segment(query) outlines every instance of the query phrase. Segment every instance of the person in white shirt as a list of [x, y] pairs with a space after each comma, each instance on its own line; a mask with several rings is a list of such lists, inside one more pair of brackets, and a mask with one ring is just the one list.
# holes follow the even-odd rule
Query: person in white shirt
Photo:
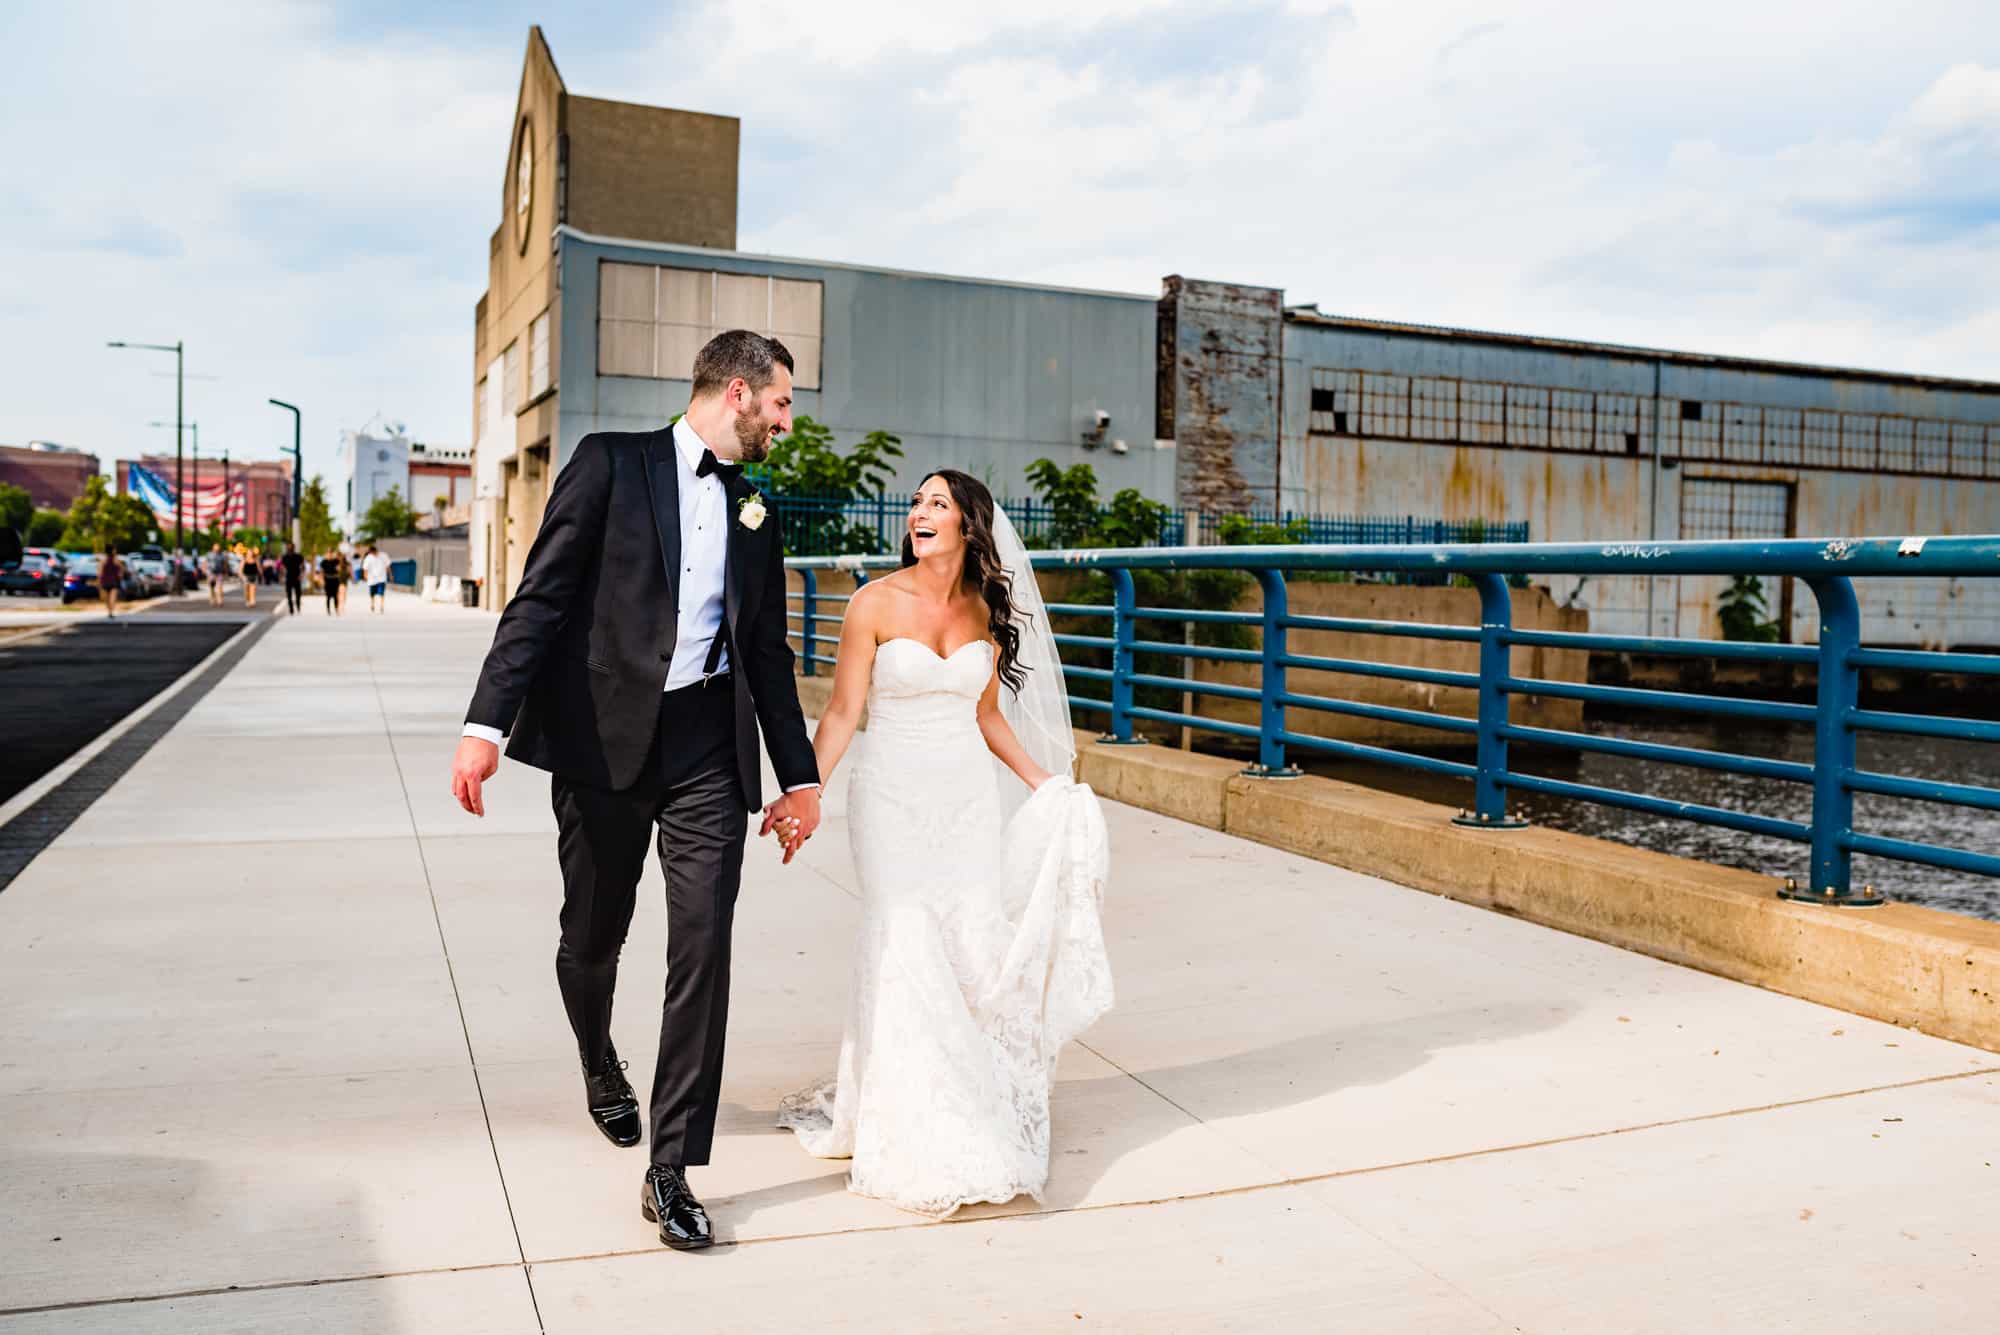
[[362, 559], [362, 573], [368, 588], [371, 612], [386, 612], [386, 590], [390, 563], [389, 558], [372, 544]]

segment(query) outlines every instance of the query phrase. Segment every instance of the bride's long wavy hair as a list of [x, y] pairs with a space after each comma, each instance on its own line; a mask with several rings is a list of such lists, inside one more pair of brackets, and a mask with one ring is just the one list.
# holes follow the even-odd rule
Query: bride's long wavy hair
[[[1014, 622], [1011, 581], [998, 555], [993, 530], [994, 501], [987, 487], [976, 478], [955, 469], [937, 469], [926, 475], [918, 486], [936, 477], [945, 483], [961, 516], [965, 549], [961, 585], [978, 593], [988, 609], [988, 630], [998, 649], [998, 675], [1003, 683], [1018, 694], [1026, 680], [1027, 668], [1019, 663], [1020, 633]], [[918, 562], [907, 529], [901, 547], [901, 563], [906, 568]]]

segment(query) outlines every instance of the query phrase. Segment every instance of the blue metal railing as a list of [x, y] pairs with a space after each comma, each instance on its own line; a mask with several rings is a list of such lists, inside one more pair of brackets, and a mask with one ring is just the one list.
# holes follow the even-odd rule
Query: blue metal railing
[[[1855, 579], [1943, 577], [2000, 579], [2000, 535], [1956, 538], [1448, 546], [1301, 546], [1108, 549], [1037, 553], [1036, 569], [1102, 572], [1109, 582], [1110, 604], [1052, 604], [1056, 617], [1109, 619], [1110, 635], [1058, 634], [1065, 647], [1110, 652], [1110, 668], [1066, 664], [1072, 709], [1108, 716], [1106, 744], [1136, 744], [1135, 723], [1148, 720], [1256, 742], [1260, 777], [1288, 777], [1287, 749], [1317, 752], [1472, 780], [1474, 804], [1461, 823], [1497, 830], [1520, 825], [1505, 810], [1508, 791], [1541, 793], [1804, 843], [1810, 848], [1810, 880], [1786, 895], [1828, 904], [1864, 906], [1880, 902], [1871, 889], [1852, 886], [1852, 856], [1859, 853], [2000, 877], [2000, 855], [1857, 832], [1853, 827], [1856, 792], [2000, 811], [2000, 789], [1872, 772], [1857, 767], [1856, 734], [1867, 731], [2000, 743], [2000, 722], [1860, 708], [1859, 683], [1863, 667], [2000, 677], [2000, 654], [1863, 648]], [[1514, 629], [1508, 576], [1726, 576], [1799, 577], [1814, 594], [1821, 617], [1816, 646]], [[1818, 676], [1813, 705], [1516, 676], [1511, 650], [1528, 647], [1637, 652], [1759, 662], [1812, 663]], [[1520, 772], [1508, 765], [1509, 742], [1531, 743], [1809, 785], [1812, 819], [1800, 822]], [[1518, 694], [1812, 726], [1815, 740], [1810, 764], [1510, 723], [1509, 701]], [[1290, 614], [1286, 596], [1287, 572], [1417, 572], [1466, 577], [1480, 593], [1480, 626], [1474, 627]], [[1478, 644], [1478, 671], [1467, 672], [1293, 653], [1287, 643], [1290, 630], [1397, 636]], [[1407, 681], [1476, 691], [1474, 717], [1299, 694], [1288, 689], [1288, 668]], [[1262, 587], [1261, 612], [1136, 606], [1134, 571], [1247, 571]], [[1294, 708], [1406, 724], [1472, 738], [1476, 757], [1470, 762], [1300, 733], [1286, 723]], [[825, 609], [848, 599], [818, 592], [818, 573], [838, 566], [865, 583], [869, 571], [895, 568], [895, 558], [794, 558], [804, 588], [792, 595], [806, 674], [832, 662]], [[1138, 672], [1138, 654], [1259, 666], [1256, 688]], [[1256, 726], [1136, 703], [1139, 686], [1259, 704]], [[1201, 645], [1141, 636], [1141, 622], [1247, 627], [1261, 633], [1256, 649]], [[1109, 686], [1104, 696], [1075, 694], [1079, 681]]]

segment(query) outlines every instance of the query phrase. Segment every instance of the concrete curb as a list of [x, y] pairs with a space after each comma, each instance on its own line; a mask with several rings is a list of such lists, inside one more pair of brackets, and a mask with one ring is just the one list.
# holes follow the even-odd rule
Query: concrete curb
[[1308, 857], [1760, 987], [2000, 1052], [2000, 924], [1900, 903], [1864, 910], [1820, 908], [1779, 899], [1777, 879], [1544, 828], [1486, 831], [1453, 825], [1449, 808], [1313, 776], [1279, 782], [1243, 777], [1234, 761], [1152, 747], [1112, 747], [1080, 744], [1079, 776], [1105, 797], [1184, 819]]
[[[1078, 731], [1078, 778], [1109, 799], [1696, 969], [2000, 1053], [2000, 924], [1902, 903], [1861, 910], [1824, 908], [1777, 899], [1778, 879], [1550, 829], [1480, 830], [1454, 825], [1453, 809], [1315, 776], [1279, 781], [1246, 778], [1238, 761], [1155, 746], [1108, 746]], [[798, 680], [808, 714], [822, 710], [832, 682], [825, 676]]]

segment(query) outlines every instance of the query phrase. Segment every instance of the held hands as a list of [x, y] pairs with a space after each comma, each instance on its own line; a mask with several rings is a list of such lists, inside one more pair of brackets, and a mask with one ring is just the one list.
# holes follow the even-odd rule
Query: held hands
[[783, 864], [788, 864], [801, 846], [816, 830], [820, 820], [820, 791], [816, 788], [805, 788], [788, 793], [766, 807], [759, 837], [776, 832], [783, 848]]
[[494, 743], [475, 737], [463, 737], [457, 747], [452, 764], [452, 791], [462, 808], [473, 815], [483, 817], [482, 783], [496, 774], [499, 763], [499, 749]]

